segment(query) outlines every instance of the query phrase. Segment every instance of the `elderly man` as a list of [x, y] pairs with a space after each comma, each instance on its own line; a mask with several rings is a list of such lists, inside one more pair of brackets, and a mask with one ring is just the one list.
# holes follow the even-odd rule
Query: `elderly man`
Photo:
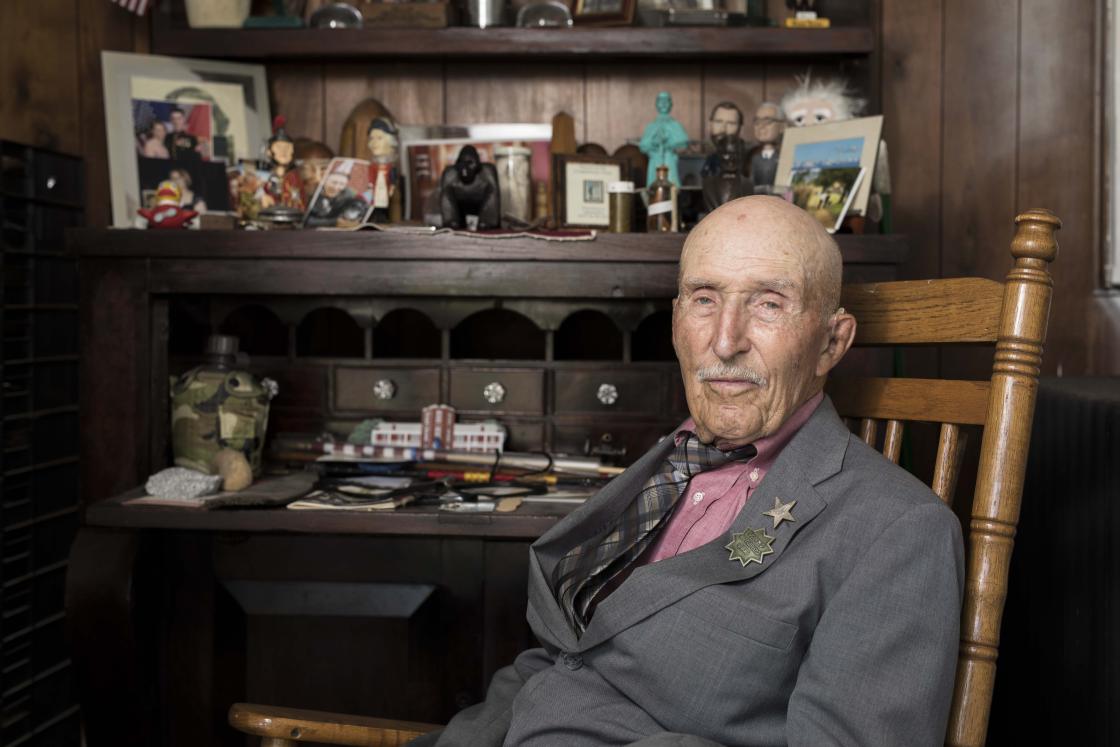
[[941, 745], [953, 688], [963, 576], [963, 549], [958, 520], [925, 486], [850, 434], [822, 390], [827, 375], [849, 349], [857, 323], [839, 304], [841, 261], [837, 246], [813, 218], [776, 197], [752, 196], [731, 202], [710, 214], [688, 237], [681, 259], [672, 330], [692, 418], [534, 544], [530, 556], [529, 621], [541, 644], [495, 675], [485, 702], [459, 713], [438, 738], [440, 745], [830, 745]]

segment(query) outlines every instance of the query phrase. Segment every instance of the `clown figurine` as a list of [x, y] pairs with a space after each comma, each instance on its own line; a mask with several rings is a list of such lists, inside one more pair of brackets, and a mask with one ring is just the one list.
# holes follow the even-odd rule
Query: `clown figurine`
[[284, 129], [285, 119], [282, 115], [274, 118], [273, 135], [269, 140], [266, 153], [269, 159], [270, 175], [261, 187], [260, 203], [263, 208], [282, 207], [302, 211], [304, 207], [301, 180], [298, 172], [294, 167], [294, 142]]
[[146, 228], [157, 229], [168, 229], [187, 228], [190, 221], [200, 214], [196, 211], [180, 207], [181, 193], [177, 185], [171, 180], [160, 182], [157, 190], [155, 207], [149, 208], [140, 208], [137, 213], [146, 220]]

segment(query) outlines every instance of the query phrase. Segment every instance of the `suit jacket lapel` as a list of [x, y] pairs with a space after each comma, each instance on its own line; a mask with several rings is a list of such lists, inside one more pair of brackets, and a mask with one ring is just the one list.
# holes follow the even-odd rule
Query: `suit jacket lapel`
[[664, 460], [674, 447], [673, 437], [667, 437], [585, 503], [571, 513], [534, 543], [530, 549], [529, 592], [528, 619], [540, 638], [551, 636], [551, 643], [563, 650], [574, 650], [577, 639], [555, 597], [551, 582], [553, 572], [560, 559], [568, 549], [596, 534], [617, 519], [624, 508], [637, 494], [645, 482]]
[[[706, 586], [745, 580], [757, 576], [776, 563], [797, 533], [828, 506], [814, 487], [841, 470], [849, 434], [827, 397], [782, 452], [733, 523], [730, 532], [692, 551], [635, 569], [627, 580], [598, 606], [587, 630], [578, 642], [578, 650], [587, 650], [684, 597]], [[750, 562], [745, 566], [731, 558], [727, 547], [732, 535], [749, 529], [762, 529], [773, 539], [773, 553], [765, 556], [761, 563]], [[783, 521], [779, 527], [773, 528], [773, 519], [763, 513], [773, 508], [775, 496], [783, 503], [797, 500], [792, 512], [795, 522]]]

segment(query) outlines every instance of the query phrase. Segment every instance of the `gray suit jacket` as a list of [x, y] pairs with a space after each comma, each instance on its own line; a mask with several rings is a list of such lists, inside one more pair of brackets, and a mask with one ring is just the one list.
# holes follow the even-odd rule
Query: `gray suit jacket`
[[[772, 555], [745, 566], [729, 559], [728, 535], [684, 554], [639, 568], [599, 606], [582, 638], [568, 626], [547, 581], [566, 550], [612, 521], [672, 448], [672, 439], [666, 439], [536, 542], [531, 549], [528, 619], [542, 647], [527, 651], [494, 677], [485, 702], [460, 712], [442, 733], [423, 741], [443, 745], [712, 745], [940, 745], [943, 740], [954, 681], [963, 579], [963, 547], [958, 519], [923, 484], [851, 435], [826, 398], [781, 454], [732, 525], [731, 533], [759, 527], [775, 538]], [[791, 521], [776, 527], [763, 512], [773, 508], [774, 498], [797, 501]]]

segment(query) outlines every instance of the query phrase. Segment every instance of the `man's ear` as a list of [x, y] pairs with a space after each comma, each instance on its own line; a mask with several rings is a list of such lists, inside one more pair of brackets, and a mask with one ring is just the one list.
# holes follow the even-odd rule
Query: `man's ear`
[[838, 364], [851, 346], [855, 336], [857, 325], [856, 318], [841, 307], [829, 319], [826, 338], [817, 362], [816, 376], [825, 376]]

